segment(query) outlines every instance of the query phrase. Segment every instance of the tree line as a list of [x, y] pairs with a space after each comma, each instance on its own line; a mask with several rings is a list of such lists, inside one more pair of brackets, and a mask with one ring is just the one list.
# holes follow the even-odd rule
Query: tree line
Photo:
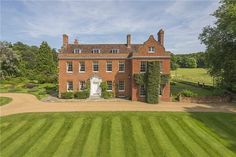
[[184, 54], [179, 54], [177, 55], [171, 54], [171, 68], [172, 70], [176, 70], [178, 68], [205, 68], [207, 67], [206, 58], [206, 53], [202, 52], [196, 52], [198, 53]]
[[14, 77], [22, 77], [26, 78], [30, 80], [36, 80], [41, 83], [50, 82], [56, 82], [57, 78], [57, 54], [55, 49], [51, 49], [47, 42], [43, 41], [39, 47], [35, 46], [30, 46], [21, 42], [17, 42], [13, 44], [5, 41], [0, 41], [0, 66], [1, 64], [0, 75], [1, 79], [8, 79]]

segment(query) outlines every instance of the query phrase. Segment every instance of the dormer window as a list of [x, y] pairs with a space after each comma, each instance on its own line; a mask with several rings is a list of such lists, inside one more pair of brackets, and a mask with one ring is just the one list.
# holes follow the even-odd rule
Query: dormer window
[[155, 53], [155, 47], [151, 46], [153, 47], [149, 47], [148, 52], [149, 53]]
[[94, 49], [93, 48], [92, 53], [100, 53], [100, 49]]
[[81, 49], [74, 49], [74, 53], [81, 53]]
[[112, 48], [111, 53], [115, 54], [119, 53], [119, 49], [113, 49]]

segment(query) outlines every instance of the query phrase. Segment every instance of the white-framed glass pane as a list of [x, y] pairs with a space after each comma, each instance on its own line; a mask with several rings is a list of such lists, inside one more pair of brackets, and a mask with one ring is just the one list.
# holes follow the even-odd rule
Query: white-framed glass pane
[[119, 72], [125, 72], [125, 62], [119, 62]]
[[125, 89], [125, 82], [123, 81], [119, 81], [118, 88], [119, 91], [124, 91]]
[[93, 62], [93, 71], [95, 72], [99, 71], [99, 66], [98, 62]]
[[149, 47], [148, 52], [150, 53], [154, 53], [155, 51], [155, 47], [151, 46], [153, 47]]
[[92, 52], [95, 53], [100, 53], [100, 49], [93, 49]]
[[147, 66], [147, 62], [145, 61], [141, 61], [140, 68], [140, 72], [146, 72]]
[[106, 70], [107, 72], [111, 72], [112, 70], [112, 62], [110, 61], [109, 60], [106, 64]]
[[119, 53], [119, 49], [113, 49], [112, 48], [111, 53], [117, 54], [115, 53]]
[[85, 81], [80, 81], [79, 84], [79, 90], [84, 90], [86, 86], [86, 85]]
[[112, 91], [112, 81], [107, 81], [107, 89], [108, 91]]
[[79, 72], [85, 72], [85, 62], [83, 61], [82, 60], [79, 64]]
[[67, 90], [68, 92], [73, 91], [73, 82], [71, 81], [67, 81]]
[[81, 53], [81, 49], [74, 49], [74, 53]]
[[73, 67], [72, 62], [67, 62], [67, 72], [73, 72]]

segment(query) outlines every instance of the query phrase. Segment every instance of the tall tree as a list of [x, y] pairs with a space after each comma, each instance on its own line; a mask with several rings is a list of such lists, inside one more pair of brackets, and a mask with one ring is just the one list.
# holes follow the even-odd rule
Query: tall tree
[[37, 54], [37, 70], [39, 75], [38, 76], [38, 80], [41, 82], [51, 82], [56, 81], [56, 75], [57, 77], [56, 70], [56, 65], [54, 61], [53, 54], [51, 49], [47, 43], [48, 42], [43, 41], [41, 44]]
[[218, 78], [218, 80], [221, 80], [221, 84], [227, 89], [232, 90], [236, 87], [236, 0], [221, 0], [221, 6], [214, 12], [213, 16], [215, 16], [217, 20], [214, 26], [208, 26], [204, 27], [203, 31], [200, 35], [199, 38], [206, 46], [207, 59], [209, 67], [209, 71], [211, 75]]
[[0, 71], [0, 75], [1, 79], [5, 79], [9, 77], [13, 77], [18, 76], [20, 71], [18, 67], [19, 59], [19, 55], [17, 55], [16, 51], [12, 50], [11, 45], [12, 44], [5, 42], [1, 42], [0, 40]]

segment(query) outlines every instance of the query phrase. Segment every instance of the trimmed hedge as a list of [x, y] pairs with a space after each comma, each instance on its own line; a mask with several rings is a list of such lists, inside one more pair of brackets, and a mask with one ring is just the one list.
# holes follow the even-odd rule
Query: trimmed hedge
[[192, 97], [197, 96], [197, 93], [195, 93], [190, 90], [184, 90], [180, 92], [180, 95], [183, 96], [188, 97]]
[[75, 98], [80, 99], [85, 99], [89, 97], [89, 92], [85, 90], [86, 91], [80, 91], [75, 93], [74, 96]]
[[114, 96], [113, 92], [111, 92], [105, 91], [104, 93], [103, 91], [101, 97], [105, 99], [113, 98]]
[[70, 99], [74, 98], [74, 93], [72, 92], [64, 92], [66, 93], [61, 93], [61, 98], [64, 99]]

